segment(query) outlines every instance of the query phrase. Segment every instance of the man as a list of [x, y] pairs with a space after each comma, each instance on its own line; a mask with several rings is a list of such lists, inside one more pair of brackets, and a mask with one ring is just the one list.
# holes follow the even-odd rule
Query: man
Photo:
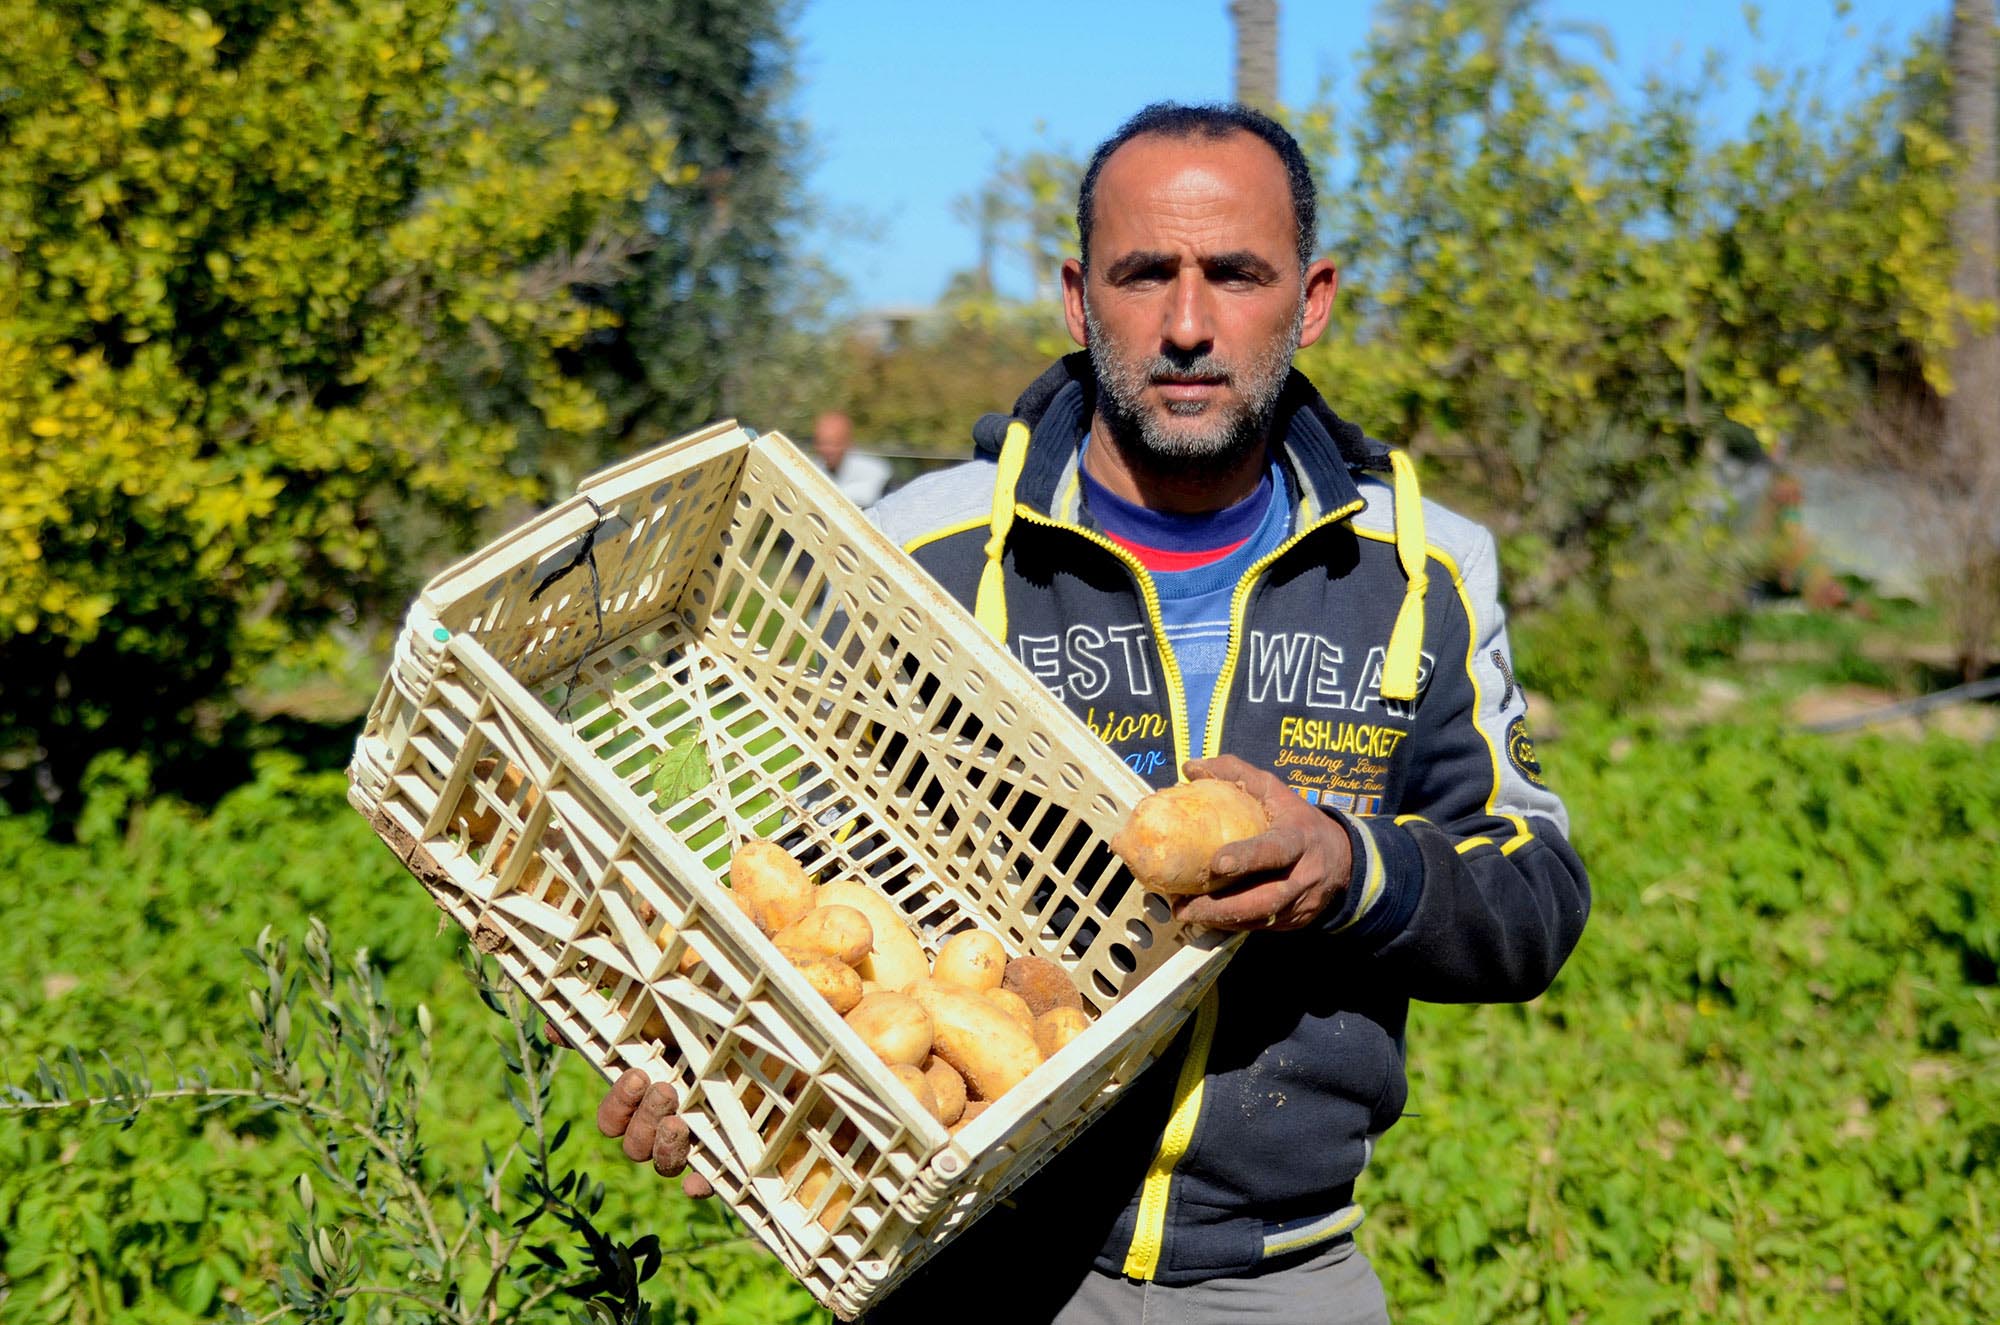
[[[1238, 886], [1179, 904], [1186, 920], [1251, 934], [1174, 1046], [1089, 1132], [889, 1296], [870, 1321], [916, 1320], [1004, 1279], [1010, 1318], [1035, 1321], [1387, 1320], [1381, 1287], [1355, 1242], [1354, 1182], [1407, 1098], [1402, 1052], [1408, 1001], [1524, 1000], [1546, 988], [1581, 935], [1589, 887], [1532, 753], [1500, 615], [1492, 539], [1480, 528], [1420, 499], [1409, 464], [1334, 415], [1289, 360], [1326, 328], [1337, 274], [1313, 255], [1312, 179], [1290, 135], [1253, 110], [1157, 105], [1142, 111], [1095, 153], [1079, 194], [1080, 257], [1063, 270], [1067, 326], [1086, 352], [1059, 362], [1021, 396], [1013, 418], [980, 421], [981, 459], [910, 484], [872, 515], [1073, 709], [1103, 732], [1105, 714], [1144, 715], [1113, 748], [1156, 786], [1187, 776], [1227, 778], [1258, 794], [1273, 816], [1268, 834], [1221, 850], [1213, 866]], [[670, 1096], [633, 1075], [608, 1095], [599, 1124], [666, 1172], [685, 1164], [686, 1135]]]
[[815, 418], [813, 433], [813, 449], [820, 466], [834, 481], [843, 494], [860, 507], [869, 507], [881, 498], [891, 476], [890, 465], [880, 457], [852, 449], [852, 423], [847, 415], [839, 411], [824, 411]]

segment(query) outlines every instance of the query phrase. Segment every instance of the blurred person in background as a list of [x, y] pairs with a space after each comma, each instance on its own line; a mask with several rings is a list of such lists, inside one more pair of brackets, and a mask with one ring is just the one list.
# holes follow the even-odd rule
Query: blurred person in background
[[886, 460], [868, 453], [854, 450], [852, 446], [853, 427], [849, 416], [839, 411], [824, 411], [816, 417], [813, 430], [813, 452], [820, 466], [833, 480], [840, 491], [859, 507], [868, 508], [881, 498], [891, 478], [891, 467]]
[[[1181, 919], [1249, 935], [1177, 1039], [1089, 1130], [867, 1313], [876, 1325], [962, 1315], [972, 1292], [1003, 1286], [1009, 1320], [1067, 1322], [1271, 1320], [1378, 1324], [1388, 1319], [1383, 1288], [1354, 1235], [1363, 1218], [1355, 1183], [1407, 1100], [1405, 1033], [1410, 1001], [1524, 1001], [1546, 990], [1580, 937], [1590, 905], [1586, 873], [1567, 840], [1567, 815], [1536, 763], [1503, 622], [1493, 541], [1485, 529], [1419, 497], [1413, 466], [1336, 414], [1290, 361], [1326, 328], [1338, 276], [1314, 251], [1314, 185], [1295, 141], [1271, 119], [1239, 106], [1146, 108], [1096, 151], [1079, 189], [1080, 254], [1063, 269], [1066, 324], [1083, 350], [1056, 363], [1003, 415], [980, 420], [975, 460], [916, 480], [876, 505], [870, 515], [1154, 787], [1188, 776], [1235, 781], [1263, 801], [1273, 827], [1218, 852], [1211, 868], [1238, 881], [1222, 893], [1175, 901]], [[672, 1089], [633, 1072], [612, 1086], [597, 1119], [630, 1158], [672, 1175], [686, 1168], [690, 1141]]]

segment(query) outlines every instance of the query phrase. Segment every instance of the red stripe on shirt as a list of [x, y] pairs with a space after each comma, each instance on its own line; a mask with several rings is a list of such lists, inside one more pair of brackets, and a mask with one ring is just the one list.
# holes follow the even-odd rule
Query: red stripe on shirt
[[1215, 548], [1189, 551], [1181, 551], [1153, 548], [1106, 532], [1113, 542], [1133, 553], [1148, 571], [1175, 572], [1195, 569], [1223, 559], [1247, 542], [1247, 537]]

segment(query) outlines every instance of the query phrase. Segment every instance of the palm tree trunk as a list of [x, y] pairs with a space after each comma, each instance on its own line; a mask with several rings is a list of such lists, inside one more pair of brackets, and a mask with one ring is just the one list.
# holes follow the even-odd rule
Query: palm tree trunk
[[1278, 0], [1229, 0], [1228, 8], [1235, 34], [1235, 101], [1271, 113], [1275, 112], [1278, 101], [1277, 51]]
[[2000, 306], [2000, 169], [1996, 169], [1995, 130], [2000, 124], [2000, 104], [1996, 104], [1996, 56], [2000, 56], [2000, 32], [1996, 32], [1994, 0], [1954, 0], [1948, 40], [1952, 122], [1958, 168], [1952, 238], [1956, 254], [1954, 291], [1959, 301], [1958, 342], [1951, 354], [1952, 391], [1945, 401], [1945, 458], [1965, 485], [1965, 528], [1952, 532], [1963, 544], [1965, 561], [1957, 583], [1947, 591], [1948, 615], [1960, 666], [1967, 681], [1982, 673], [1989, 658], [1996, 621], [2000, 621], [2000, 328], [1989, 323], [1983, 333], [1965, 314], [1975, 306]]

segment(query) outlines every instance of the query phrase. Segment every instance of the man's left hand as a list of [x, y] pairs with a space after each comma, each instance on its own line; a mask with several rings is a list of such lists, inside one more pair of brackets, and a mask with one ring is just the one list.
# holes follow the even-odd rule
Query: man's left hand
[[1189, 761], [1183, 770], [1190, 779], [1211, 778], [1234, 783], [1259, 800], [1270, 819], [1270, 828], [1261, 835], [1220, 848], [1211, 862], [1211, 872], [1236, 879], [1222, 891], [1175, 901], [1175, 914], [1183, 920], [1225, 930], [1296, 930], [1312, 924], [1343, 892], [1352, 877], [1352, 855], [1346, 829], [1337, 820], [1306, 802], [1279, 778], [1232, 755]]

